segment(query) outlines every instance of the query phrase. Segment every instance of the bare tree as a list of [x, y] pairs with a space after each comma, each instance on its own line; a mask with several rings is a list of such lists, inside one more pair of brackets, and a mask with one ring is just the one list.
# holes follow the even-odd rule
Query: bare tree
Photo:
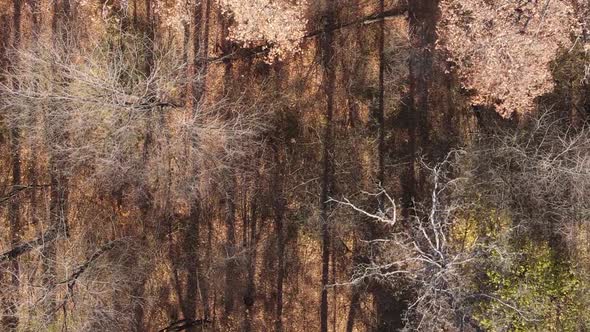
[[509, 128], [482, 135], [475, 146], [467, 151], [460, 163], [472, 168], [472, 187], [493, 206], [509, 212], [511, 217], [522, 233], [549, 240], [558, 248], [567, 248], [563, 244], [576, 242], [565, 241], [572, 233], [574, 228], [585, 220], [586, 211], [590, 206], [588, 193], [590, 189], [590, 177], [588, 173], [590, 134], [587, 126], [575, 127], [557, 113], [546, 111], [530, 117], [522, 128]]
[[479, 294], [472, 284], [471, 268], [479, 262], [487, 248], [479, 242], [468, 248], [461, 248], [455, 245], [451, 233], [456, 219], [469, 205], [462, 195], [467, 177], [451, 177], [456, 155], [462, 155], [463, 151], [452, 151], [443, 161], [431, 167], [422, 161], [422, 168], [430, 174], [430, 198], [423, 202], [415, 202], [407, 219], [402, 218], [401, 209], [396, 201], [384, 190], [369, 195], [383, 198], [385, 204], [375, 212], [370, 212], [356, 205], [349, 200], [332, 200], [363, 215], [373, 222], [386, 226], [391, 232], [388, 237], [366, 240], [369, 261], [358, 265], [349, 280], [334, 286], [349, 285], [357, 286], [370, 282], [376, 282], [393, 288], [403, 280], [409, 281], [416, 289], [405, 316], [405, 330], [435, 331], [458, 330], [468, 327], [477, 327], [477, 322], [472, 318], [475, 300], [481, 298], [497, 301], [524, 315], [518, 308], [491, 295]]
[[[133, 295], [135, 290], [146, 286], [130, 280], [100, 279], [94, 269], [83, 267], [73, 283], [61, 281], [72, 279], [66, 275], [76, 270], [75, 266], [96, 265], [92, 251], [113, 259], [113, 273], [116, 267], [129, 271], [135, 269], [136, 280], [149, 281], [150, 261], [141, 257], [145, 254], [161, 257], [159, 244], [168, 228], [159, 226], [158, 217], [171, 215], [217, 189], [215, 184], [236, 167], [235, 160], [245, 157], [258, 146], [257, 137], [264, 129], [264, 112], [254, 112], [257, 106], [222, 100], [206, 105], [198, 100], [186, 105], [183, 91], [201, 76], [187, 77], [182, 54], [161, 40], [152, 46], [142, 36], [119, 30], [113, 35], [99, 35], [93, 44], [81, 43], [73, 32], [67, 38], [21, 47], [15, 51], [21, 61], [7, 74], [10, 79], [0, 85], [2, 115], [9, 128], [19, 128], [35, 147], [40, 161], [51, 160], [50, 166], [59, 177], [52, 178], [51, 188], [64, 188], [60, 179], [67, 178], [68, 204], [61, 204], [64, 193], [58, 190], [51, 200], [53, 214], [58, 218], [55, 223], [41, 220], [44, 230], [37, 238], [13, 244], [1, 257], [3, 262], [30, 253], [39, 255], [54, 266], [48, 275], [54, 280], [34, 290], [43, 299], [54, 303], [46, 314], [55, 315], [63, 311], [61, 322], [76, 322], [75, 330], [95, 330], [112, 323], [118, 326], [132, 326], [133, 317], [127, 304], [138, 303], [135, 308], [150, 305], [149, 299]], [[90, 234], [87, 230], [114, 218], [135, 218], [140, 233], [127, 232], [130, 237], [137, 239], [137, 249], [121, 253], [108, 245], [112, 239]], [[77, 289], [85, 300], [98, 286], [117, 283], [126, 288], [112, 288], [135, 300], [110, 302], [117, 306], [112, 313], [92, 311], [99, 302], [85, 302], [89, 311], [69, 312], [71, 288]], [[102, 211], [93, 202], [113, 201], [114, 217], [103, 212], [93, 215], [91, 211]], [[149, 216], [134, 213], [134, 207], [145, 205], [145, 188], [150, 189]], [[16, 309], [19, 317], [38, 309], [38, 302], [32, 301]], [[144, 72], [145, 49], [151, 49], [151, 71]], [[78, 256], [72, 250], [80, 242], [89, 253], [87, 257]], [[81, 276], [100, 280], [82, 290]], [[28, 292], [38, 276], [28, 275], [23, 291]], [[141, 147], [149, 141], [150, 158], [146, 158]], [[121, 257], [105, 255], [107, 251], [120, 253]], [[91, 311], [103, 316], [91, 318], [87, 314]], [[38, 324], [31, 319], [26, 319], [28, 327]], [[55, 323], [47, 319], [45, 327]], [[56, 254], [46, 254], [50, 248]]]

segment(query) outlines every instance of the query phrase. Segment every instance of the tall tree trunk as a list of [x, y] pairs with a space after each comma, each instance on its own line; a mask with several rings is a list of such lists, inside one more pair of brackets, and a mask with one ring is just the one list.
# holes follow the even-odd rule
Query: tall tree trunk
[[[34, 0], [30, 2], [32, 15], [32, 44], [37, 44], [38, 43], [41, 26], [40, 14], [39, 13], [40, 7], [39, 0]], [[28, 176], [30, 184], [34, 187], [38, 186], [37, 153], [37, 148], [34, 143], [30, 147], [30, 165], [28, 168]], [[37, 211], [37, 190], [30, 190], [30, 215], [29, 219], [31, 224], [37, 224], [38, 220]], [[35, 114], [33, 114], [30, 120], [32, 128], [37, 120]]]
[[226, 318], [232, 314], [234, 307], [235, 298], [234, 296], [237, 291], [236, 286], [237, 261], [236, 244], [236, 231], [235, 227], [236, 219], [236, 208], [235, 203], [236, 197], [235, 188], [236, 182], [234, 177], [231, 174], [232, 179], [232, 183], [226, 195], [226, 214], [225, 218], [226, 230], [226, 243], [225, 248], [227, 257], [225, 267], [225, 279], [224, 302], [224, 313]]
[[195, 7], [194, 20], [195, 22], [193, 32], [194, 41], [193, 46], [194, 59], [193, 60], [194, 75], [200, 76], [198, 83], [193, 85], [193, 94], [194, 102], [198, 104], [203, 101], [206, 88], [208, 67], [208, 63], [207, 59], [209, 51], [209, 29], [211, 5], [211, 0], [206, 0], [204, 4], [200, 4]]
[[[214, 233], [212, 216], [207, 216], [207, 244], [205, 252], [207, 259], [207, 268], [210, 270], [213, 264], [213, 258], [212, 254], [213, 246], [213, 233]], [[212, 317], [212, 311], [210, 301], [210, 295], [209, 282], [203, 284], [203, 292], [204, 318], [209, 319], [213, 317], [214, 318], [214, 313]], [[213, 319], [213, 327], [215, 327], [216, 321]], [[216, 294], [214, 293], [213, 301], [215, 301]], [[207, 207], [212, 211], [212, 207]]]
[[[385, 19], [381, 18], [379, 22], [378, 44], [379, 60], [378, 105], [378, 111], [377, 113], [379, 129], [378, 150], [378, 158], [379, 162], [378, 169], [378, 177], [377, 177], [380, 186], [385, 187], [385, 125], [384, 102], [384, 77], [385, 61], [384, 57], [385, 33]], [[384, 0], [380, 0], [379, 5], [379, 10], [381, 16], [384, 12]], [[380, 197], [380, 207], [382, 207], [382, 200]]]
[[430, 94], [433, 78], [433, 52], [436, 39], [436, 21], [438, 13], [438, 0], [416, 0], [408, 2], [409, 28], [411, 32], [411, 42], [412, 52], [409, 62], [409, 72], [408, 113], [409, 119], [408, 138], [407, 157], [409, 161], [407, 169], [401, 180], [402, 186], [402, 204], [404, 208], [403, 213], [407, 214], [423, 183], [416, 173], [414, 162], [417, 157], [417, 152], [420, 148], [424, 154], [432, 150], [430, 142], [430, 125], [428, 118], [431, 105]]
[[[17, 308], [19, 288], [19, 277], [20, 271], [18, 257], [14, 257], [10, 261], [8, 270], [11, 276], [11, 287], [8, 302], [5, 306], [5, 315], [3, 318], [3, 323], [7, 331], [12, 331], [17, 329], [19, 320], [18, 317]], [[11, 200], [9, 205], [10, 241], [13, 248], [20, 243], [21, 235], [20, 200], [19, 195], [15, 195]], [[11, 132], [11, 138], [12, 172], [12, 185], [14, 189], [21, 184], [21, 177], [20, 162], [21, 158], [20, 151], [20, 130], [14, 127]]]
[[[385, 140], [386, 131], [385, 124], [384, 93], [385, 45], [385, 20], [384, 18], [379, 21], [378, 44], [379, 69], [378, 86], [378, 110], [377, 115], [379, 128], [378, 151], [379, 155], [378, 176], [378, 180], [381, 187], [385, 188], [385, 157], [386, 153]], [[402, 327], [402, 314], [405, 309], [402, 301], [398, 301], [390, 290], [376, 283], [372, 285], [372, 291], [378, 315], [378, 326], [383, 329], [390, 330], [396, 330]], [[369, 238], [384, 238], [383, 229], [372, 224], [369, 228]], [[384, 209], [385, 197], [379, 197], [378, 206], [380, 210]], [[380, 13], [383, 14], [384, 10], [384, 0], [380, 0], [379, 7]], [[393, 299], [390, 301], [386, 300], [389, 298]]]
[[[335, 246], [336, 243], [334, 233], [331, 233], [331, 247], [332, 245], [331, 252], [332, 253], [331, 260], [331, 277], [332, 275], [331, 283], [334, 285], [337, 279], [337, 253]], [[333, 289], [332, 296], [332, 327], [333, 325], [332, 331], [337, 331], [337, 323], [338, 307], [338, 303], [337, 292]]]
[[[202, 1], [197, 1], [194, 6], [193, 19], [193, 56], [192, 75], [197, 76], [200, 74], [203, 54], [202, 54], [203, 16], [203, 8]], [[202, 91], [202, 87], [200, 83], [196, 79], [192, 86], [192, 102], [196, 105], [198, 104], [201, 98]], [[192, 108], [195, 109], [196, 107]]]
[[[206, 91], [207, 62], [201, 59], [207, 56], [208, 52], [209, 38], [209, 28], [211, 1], [207, 0], [204, 5], [200, 2], [195, 5], [194, 13], [193, 36], [193, 70], [192, 75], [201, 76], [201, 78], [193, 77], [197, 83], [193, 84], [192, 89], [192, 95], [193, 115], [195, 115], [204, 98]], [[201, 251], [197, 245], [195, 252], [196, 275], [198, 286], [198, 290], [203, 306], [203, 314], [205, 319], [209, 319], [209, 283], [202, 270]], [[195, 241], [200, 241], [200, 237], [196, 236]], [[202, 200], [198, 196], [196, 200]], [[195, 204], [201, 204], [201, 202], [195, 202]], [[195, 227], [200, 227], [196, 224]]]
[[330, 234], [329, 217], [331, 205], [328, 201], [332, 193], [334, 170], [333, 160], [334, 152], [334, 131], [333, 124], [335, 81], [335, 68], [333, 58], [334, 53], [333, 36], [333, 31], [335, 16], [332, 0], [325, 0], [324, 18], [325, 30], [320, 40], [320, 46], [322, 53], [322, 61], [324, 73], [323, 78], [323, 86], [324, 92], [327, 98], [326, 105], [324, 137], [322, 186], [320, 200], [320, 214], [322, 245], [322, 265], [321, 288], [320, 321], [320, 328], [321, 332], [328, 332], [328, 292], [330, 253]]
[[[150, 228], [150, 215], [152, 212], [153, 203], [154, 198], [146, 178], [140, 180], [139, 188], [141, 199], [139, 204], [140, 218], [139, 231], [141, 235], [139, 241], [142, 246], [148, 246], [148, 240], [147, 233]], [[155, 39], [155, 28], [153, 20], [152, 5], [152, 0], [144, 0], [145, 12], [145, 26], [141, 26], [147, 39], [145, 50], [146, 54], [146, 59], [143, 68], [144, 74], [148, 77], [153, 70], [154, 60], [153, 56]], [[141, 274], [141, 279], [136, 282], [131, 292], [132, 297], [136, 299], [133, 305], [133, 330], [137, 332], [145, 330], [145, 314], [143, 301], [145, 290], [145, 284], [148, 278], [148, 274]], [[145, 137], [143, 141], [142, 153], [143, 165], [149, 165], [151, 147], [154, 142], [153, 131], [153, 113], [151, 109], [147, 114], [146, 120]]]
[[[57, 232], [63, 236], [67, 236], [68, 232], [68, 198], [69, 194], [68, 183], [68, 178], [65, 171], [67, 155], [64, 151], [51, 151], [48, 162], [50, 183], [50, 194], [49, 227], [57, 230]], [[66, 0], [55, 1], [53, 5], [52, 32], [55, 44], [60, 40], [66, 45], [69, 37], [69, 29], [72, 27], [71, 23], [73, 18], [71, 14], [70, 2]], [[54, 289], [56, 285], [56, 266], [57, 250], [55, 241], [48, 241], [41, 251], [42, 259], [42, 273], [43, 271], [42, 283], [45, 289], [50, 291]], [[52, 140], [59, 145], [67, 144], [68, 136], [66, 125], [62, 119], [59, 123], [48, 123], [48, 131], [49, 135], [47, 139]], [[56, 307], [56, 303], [55, 294], [46, 294], [43, 306], [44, 323], [48, 326], [55, 321]], [[60, 112], [57, 110], [48, 110], [51, 112]]]
[[138, 0], [133, 0], [133, 5], [132, 18], [133, 28], [136, 29], [138, 28], [138, 13], [137, 9], [138, 3], [137, 5]]
[[212, 5], [211, 0], [206, 0], [206, 4], [203, 23], [203, 33], [201, 53], [202, 59], [202, 66], [201, 71], [202, 79], [201, 88], [203, 95], [207, 90], [208, 64], [209, 48], [210, 14]]
[[273, 149], [275, 154], [275, 167], [274, 184], [271, 189], [275, 198], [273, 204], [275, 229], [277, 245], [277, 265], [276, 288], [275, 328], [275, 332], [283, 332], [283, 327], [282, 315], [283, 313], [283, 288], [285, 272], [285, 263], [284, 258], [285, 250], [284, 219], [286, 204], [286, 200], [284, 196], [284, 162], [280, 151], [281, 147], [276, 144]]
[[[200, 222], [201, 212], [199, 199], [197, 195], [192, 203], [187, 227], [184, 231], [183, 245], [184, 251], [181, 255], [185, 258], [181, 261], [187, 272], [186, 293], [183, 297], [181, 294], [179, 299], [184, 318], [192, 320], [196, 318], [197, 306], [197, 300], [200, 294], [199, 287], [200, 261]], [[200, 52], [202, 28], [202, 21], [203, 9], [200, 1], [196, 1], [193, 11], [193, 47], [194, 55], [192, 71], [188, 75], [197, 75], [199, 71], [199, 64], [197, 60], [200, 56]], [[190, 87], [192, 90], [190, 101], [192, 116], [196, 115], [199, 100], [201, 91], [198, 83], [193, 83]], [[188, 45], [189, 30], [185, 27], [185, 45]], [[194, 165], [194, 171], [196, 175], [199, 171], [198, 166]], [[198, 143], [192, 140], [188, 143], [194, 146]], [[194, 331], [195, 327], [188, 330]]]
[[[226, 177], [229, 181], [226, 191], [226, 214], [225, 218], [226, 232], [226, 243], [225, 248], [227, 257], [226, 261], [225, 272], [224, 307], [224, 314], [226, 319], [232, 314], [234, 307], [236, 288], [237, 261], [236, 252], [236, 181], [236, 176], [230, 172], [226, 173]], [[229, 22], [223, 15], [220, 8], [218, 15], [221, 19], [221, 32], [222, 54], [228, 54], [231, 50], [231, 44], [227, 38], [229, 34]], [[231, 93], [232, 81], [232, 63], [229, 59], [224, 61], [224, 72], [223, 77], [224, 83], [223, 88], [226, 95]]]
[[414, 129], [418, 146], [428, 152], [430, 145], [430, 134], [431, 126], [428, 120], [430, 109], [432, 106], [430, 92], [433, 82], [433, 73], [434, 51], [436, 39], [436, 23], [438, 16], [438, 0], [417, 0], [409, 2], [408, 8], [409, 14], [409, 29], [413, 32], [411, 41], [413, 52], [409, 62], [410, 80], [410, 107], [415, 116]]
[[[50, 180], [50, 216], [49, 227], [54, 228], [64, 237], [67, 237], [68, 231], [68, 198], [69, 194], [67, 177], [62, 173], [65, 166], [63, 160], [64, 156], [61, 154], [53, 154], [50, 158], [49, 164]], [[45, 289], [50, 291], [55, 289], [57, 272], [56, 268], [57, 250], [55, 241], [48, 239], [41, 252], [42, 256], [42, 260], [43, 274], [42, 283]], [[45, 297], [44, 308], [44, 315], [45, 323], [49, 324], [53, 323], [55, 319], [56, 309], [55, 294], [50, 293]]]
[[244, 298], [245, 309], [244, 326], [244, 332], [250, 332], [252, 329], [252, 320], [255, 302], [255, 282], [257, 251], [257, 203], [256, 201], [258, 196], [255, 193], [252, 198], [250, 210], [248, 244], [247, 251], [248, 249], [248, 271], [246, 292]]
[[[378, 23], [377, 45], [378, 49], [379, 72], [378, 73], [378, 93], [376, 119], [378, 126], [378, 154], [377, 177], [378, 185], [385, 188], [385, 156], [386, 152], [385, 139], [386, 134], [385, 130], [384, 93], [384, 76], [385, 62], [384, 56], [385, 34], [385, 19], [381, 18]], [[360, 308], [361, 292], [363, 291], [357, 286], [353, 286], [346, 327], [346, 332], [352, 332], [354, 327], [357, 312]], [[362, 260], [357, 252], [357, 244], [353, 248], [355, 255], [352, 262], [356, 267]], [[379, 15], [383, 18], [384, 12], [384, 0], [379, 0]], [[378, 197], [379, 201], [379, 208], [383, 208], [383, 201], [382, 197]], [[369, 237], [374, 237], [375, 234], [370, 234]]]
[[354, 287], [352, 291], [352, 295], [351, 297], [349, 310], [347, 318], [346, 332], [352, 332], [354, 328], [356, 317], [357, 314], [360, 308], [360, 304], [361, 294], [362, 290], [357, 287]]
[[[187, 278], [186, 293], [184, 297], [184, 302], [183, 311], [184, 318], [191, 319], [196, 319], [197, 300], [199, 295], [199, 273], [201, 273], [200, 268], [200, 248], [199, 244], [200, 232], [200, 209], [197, 202], [191, 209], [188, 227], [186, 231], [184, 240], [185, 246], [185, 256], [186, 258], [183, 263], [186, 264], [187, 272]], [[197, 329], [189, 329], [189, 331], [194, 331]]]
[[[17, 310], [19, 283], [19, 262], [17, 257], [10, 259], [8, 270], [10, 276], [12, 288], [6, 293], [8, 297], [3, 305], [4, 307], [2, 321], [2, 325], [9, 331], [14, 331], [18, 326], [19, 320]], [[15, 125], [10, 132], [10, 147], [12, 175], [11, 183], [13, 188], [17, 188], [21, 183], [21, 165], [20, 129]], [[9, 219], [10, 241], [13, 247], [20, 243], [21, 233], [20, 198], [19, 194], [10, 199], [8, 213]], [[12, 45], [13, 49], [18, 49], [20, 42], [20, 37], [21, 9], [22, 5], [21, 0], [13, 0], [13, 28]], [[11, 62], [16, 65], [17, 59], [13, 58]], [[8, 84], [17, 84], [14, 82], [8, 82]]]

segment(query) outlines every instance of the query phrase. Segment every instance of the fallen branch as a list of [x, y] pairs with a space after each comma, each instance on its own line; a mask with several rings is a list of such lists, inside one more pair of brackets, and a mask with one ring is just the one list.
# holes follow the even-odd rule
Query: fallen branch
[[[79, 278], [91, 265], [95, 261], [108, 251], [112, 250], [115, 246], [123, 242], [123, 239], [118, 239], [109, 242], [100, 247], [97, 251], [93, 253], [87, 261], [79, 266], [68, 278], [63, 281], [57, 283], [46, 292], [47, 293], [51, 291], [60, 285], [67, 284], [67, 293], [65, 297], [60, 304], [55, 307], [51, 314], [55, 313], [61, 309], [65, 311], [65, 307], [68, 301], [72, 296], [74, 287], [76, 283]], [[35, 302], [37, 303], [41, 302], [42, 298]]]
[[100, 256], [114, 248], [118, 244], [122, 243], [124, 239], [118, 239], [109, 242], [100, 247], [85, 263], [81, 265], [65, 280], [56, 284], [68, 284], [68, 288], [71, 290], [74, 286], [79, 277], [90, 267], [92, 263], [96, 261]]
[[355, 25], [366, 25], [377, 22], [381, 21], [381, 20], [400, 16], [404, 15], [408, 10], [406, 5], [402, 5], [382, 12], [372, 14], [355, 20], [340, 24], [338, 24], [333, 27], [320, 29], [315, 31], [310, 32], [303, 37], [304, 39], [314, 37], [322, 34], [326, 32], [332, 32], [336, 31]]
[[10, 250], [0, 254], [0, 264], [2, 264], [17, 257], [45, 244], [51, 242], [55, 240], [59, 237], [62, 232], [60, 230], [61, 227], [53, 227], [47, 231], [39, 237], [31, 241], [20, 244], [16, 246]]
[[19, 193], [22, 191], [29, 189], [35, 189], [48, 187], [51, 185], [47, 184], [42, 184], [44, 185], [17, 185], [13, 186], [13, 190], [6, 194], [4, 197], [0, 198], [0, 204], [4, 203], [4, 202], [8, 201], [14, 197]]

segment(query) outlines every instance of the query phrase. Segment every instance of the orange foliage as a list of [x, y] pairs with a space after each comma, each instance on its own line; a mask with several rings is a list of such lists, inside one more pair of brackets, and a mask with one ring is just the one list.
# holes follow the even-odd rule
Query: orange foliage
[[241, 43], [248, 47], [271, 44], [267, 58], [269, 62], [276, 59], [282, 59], [288, 55], [300, 50], [300, 43], [305, 33], [307, 21], [304, 15], [307, 4], [306, 0], [291, 1], [253, 0], [249, 1], [237, 0], [218, 0], [224, 12], [233, 14], [234, 23], [230, 28], [228, 38]]
[[463, 80], [465, 88], [477, 90], [474, 102], [480, 104], [495, 104], [499, 113], [506, 118], [517, 110], [526, 112], [534, 107], [534, 98], [550, 91], [553, 87], [548, 65], [560, 47], [571, 47], [572, 43], [570, 36], [578, 34], [582, 31], [575, 14], [575, 9], [569, 1], [549, 1], [475, 0], [443, 0], [440, 4], [442, 19], [438, 29], [439, 36], [438, 47], [449, 52], [451, 56], [449, 61], [458, 63], [458, 71]]

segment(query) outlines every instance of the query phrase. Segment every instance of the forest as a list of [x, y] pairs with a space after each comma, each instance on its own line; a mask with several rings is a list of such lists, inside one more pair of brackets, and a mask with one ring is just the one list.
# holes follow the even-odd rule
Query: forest
[[40, 332], [316, 331], [325, 332], [382, 331], [470, 332], [497, 331], [590, 331], [590, 141], [590, 0], [0, 0], [0, 332]]

